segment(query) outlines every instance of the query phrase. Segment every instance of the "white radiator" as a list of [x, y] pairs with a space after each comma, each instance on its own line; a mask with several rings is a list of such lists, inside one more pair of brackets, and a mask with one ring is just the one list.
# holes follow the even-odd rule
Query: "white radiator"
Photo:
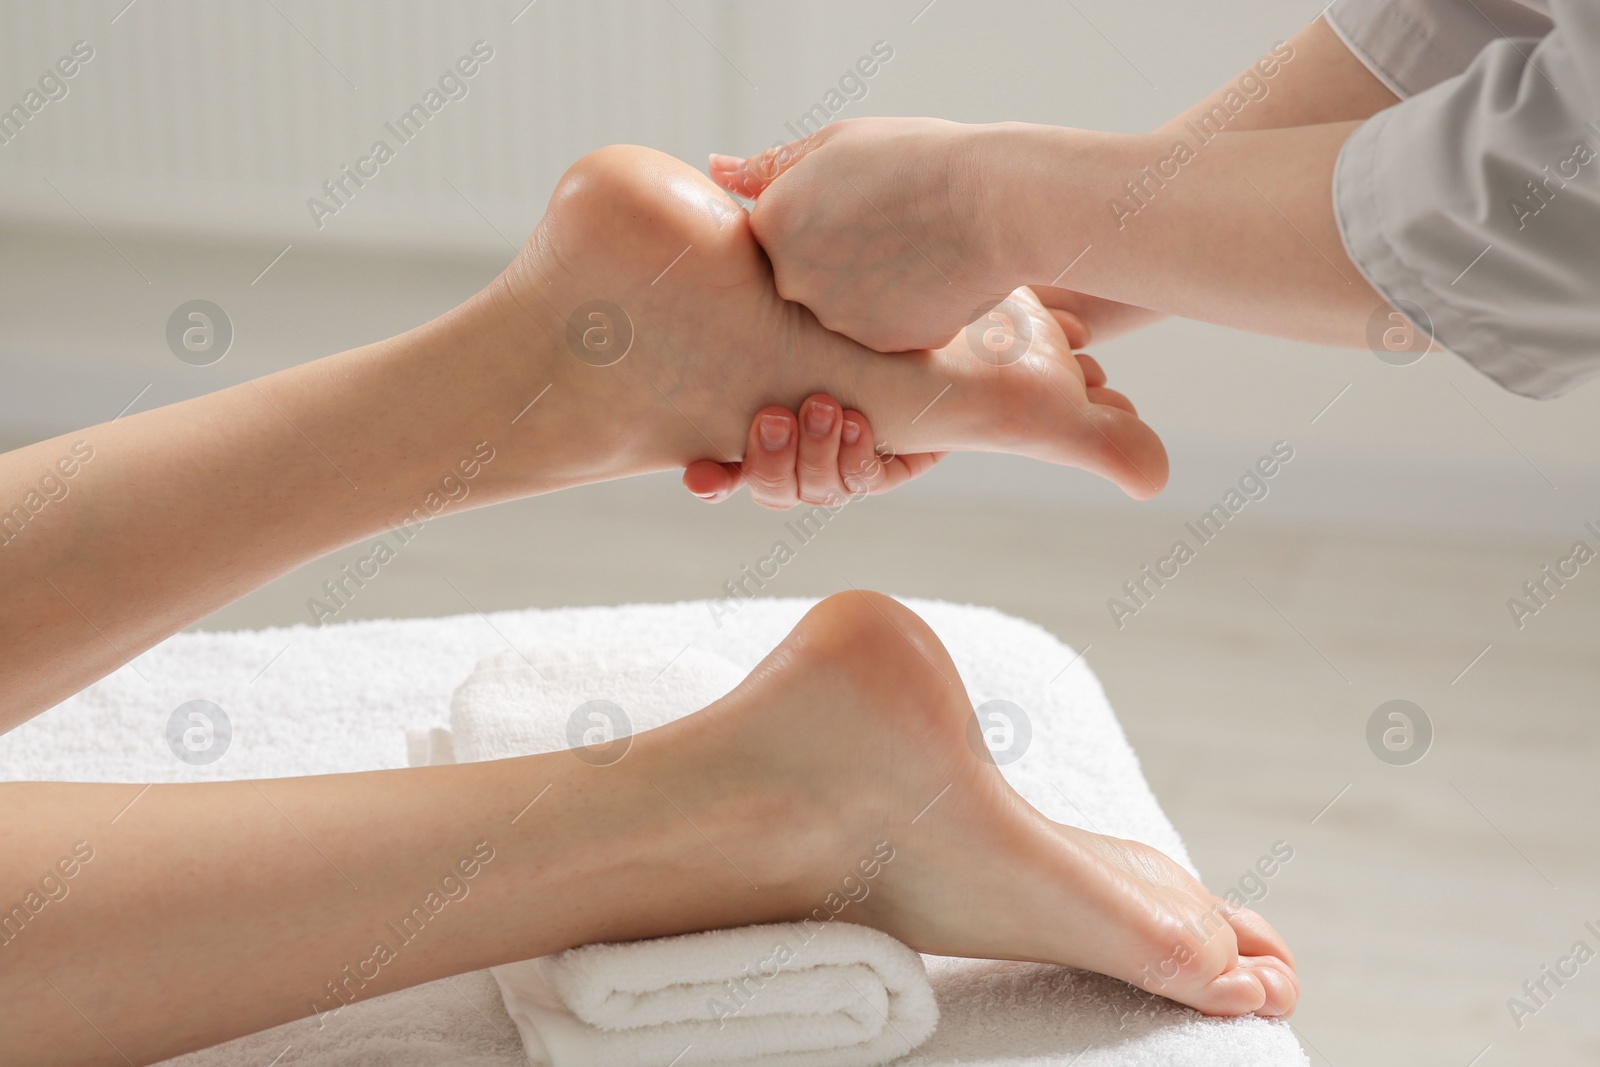
[[[307, 1], [108, 0], [97, 4], [5, 4], [0, 11], [0, 212], [13, 223], [166, 231], [214, 237], [483, 249], [521, 243], [537, 219], [554, 180], [579, 155], [609, 142], [642, 142], [695, 159], [711, 147], [731, 144], [744, 75], [722, 53], [738, 52], [738, 9], [688, 0], [545, 0], [445, 5], [414, 0], [379, 3], [318, 3]], [[93, 54], [65, 78], [75, 47]], [[392, 154], [380, 164], [372, 152], [381, 140]]]

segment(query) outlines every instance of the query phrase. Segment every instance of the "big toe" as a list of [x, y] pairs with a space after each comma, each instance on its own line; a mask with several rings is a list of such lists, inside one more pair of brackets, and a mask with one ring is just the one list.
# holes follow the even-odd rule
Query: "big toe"
[[[1028, 440], [1022, 449], [1042, 459], [1077, 467], [1110, 480], [1135, 500], [1153, 498], [1167, 485], [1170, 464], [1164, 445], [1153, 429], [1139, 418], [1132, 403], [1121, 394], [1104, 387], [1105, 375], [1098, 363], [1075, 356], [1061, 324], [1029, 288], [1021, 288], [1006, 300], [1011, 309], [1025, 319], [1032, 334], [1009, 352], [1019, 352], [1017, 368], [1033, 372], [1015, 377], [1009, 387], [1016, 393], [1007, 407]], [[1093, 371], [1095, 385], [1089, 385], [1088, 374]]]
[[1298, 1001], [1299, 989], [1297, 980], [1288, 965], [1275, 957], [1239, 957], [1235, 964], [1211, 979], [1190, 995], [1179, 999], [1207, 1015], [1230, 1016], [1254, 1014], [1266, 1017], [1284, 1017], [1292, 1014]]
[[1293, 1013], [1297, 1005], [1300, 990], [1298, 980], [1293, 970], [1285, 961], [1273, 956], [1261, 957], [1241, 957], [1241, 966], [1247, 967], [1262, 984], [1265, 996], [1264, 1004], [1256, 1010], [1256, 1014], [1268, 1017], [1287, 1017]]

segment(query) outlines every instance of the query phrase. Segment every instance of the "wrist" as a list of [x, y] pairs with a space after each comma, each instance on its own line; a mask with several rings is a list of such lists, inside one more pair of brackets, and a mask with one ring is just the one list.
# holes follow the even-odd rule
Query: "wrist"
[[1062, 271], [1062, 255], [1075, 227], [1079, 204], [1070, 187], [1076, 168], [1068, 164], [1075, 152], [1069, 136], [1077, 131], [1017, 122], [1008, 122], [976, 127], [973, 136], [979, 158], [974, 171], [982, 176], [981, 203], [975, 217], [981, 220], [979, 242], [992, 290], [1008, 293], [1022, 285], [1045, 284]]
[[1040, 196], [1034, 141], [1040, 128], [1014, 121], [965, 127], [963, 153], [969, 162], [963, 171], [972, 177], [971, 210], [967, 216], [974, 223], [966, 237], [974, 259], [972, 267], [983, 290], [1007, 294], [1033, 277], [1035, 260], [1040, 259], [1037, 204]]
[[999, 248], [995, 254], [1008, 291], [1022, 285], [1057, 286], [1091, 293], [1119, 225], [1112, 201], [1127, 194], [1123, 182], [1140, 176], [1140, 165], [1161, 137], [1110, 133], [1023, 123], [1004, 123], [984, 128], [983, 173], [991, 179], [985, 182], [986, 217], [992, 221], [988, 241]]

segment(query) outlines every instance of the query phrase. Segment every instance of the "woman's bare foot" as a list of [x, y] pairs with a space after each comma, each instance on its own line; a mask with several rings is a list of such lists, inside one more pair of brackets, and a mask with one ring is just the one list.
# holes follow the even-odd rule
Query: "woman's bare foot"
[[[1030, 294], [1022, 293], [1001, 309], [1014, 329], [1009, 341], [998, 319], [939, 352], [882, 356], [822, 328], [808, 310], [778, 297], [769, 264], [750, 231], [746, 213], [703, 175], [676, 159], [642, 147], [616, 146], [586, 155], [565, 174], [535, 235], [490, 293], [490, 300], [533, 322], [536, 336], [574, 354], [558, 369], [551, 403], [576, 404], [594, 413], [597, 470], [677, 468], [704, 457], [736, 462], [745, 453], [750, 414], [771, 403], [794, 408], [811, 393], [826, 392], [870, 416], [878, 440], [902, 455], [948, 450], [1005, 451], [1087, 469], [1108, 477], [1137, 498], [1152, 496], [1165, 484], [1168, 463], [1160, 441], [1121, 398], [1109, 399], [1089, 387], [1058, 323]], [[1019, 344], [1014, 330], [1031, 335]]]
[[1213, 1015], [1288, 1015], [1299, 997], [1291, 955], [1279, 936], [1259, 914], [1220, 901], [1166, 856], [1140, 843], [1106, 837], [1047, 820], [1009, 787], [977, 738], [972, 708], [950, 657], [932, 631], [910, 610], [882, 594], [855, 592], [834, 596], [817, 605], [737, 690], [704, 711], [658, 731], [654, 741], [696, 752], [695, 796], [678, 795], [704, 811], [781, 813], [782, 825], [757, 825], [739, 833], [721, 820], [723, 849], [758, 885], [794, 885], [794, 907], [825, 917], [846, 897], [855, 898], [838, 917], [882, 929], [921, 951], [934, 954], [1056, 963], [1110, 974]]

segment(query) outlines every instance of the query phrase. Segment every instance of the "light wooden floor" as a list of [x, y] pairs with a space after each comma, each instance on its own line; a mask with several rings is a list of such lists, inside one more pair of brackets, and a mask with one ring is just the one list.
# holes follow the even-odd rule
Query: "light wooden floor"
[[[1118, 631], [1104, 602], [1183, 533], [1179, 520], [1130, 506], [1091, 514], [950, 498], [929, 490], [902, 494], [847, 507], [768, 588], [775, 595], [823, 594], [854, 586], [992, 605], [1038, 622], [1089, 653], [1160, 797], [1214, 890], [1228, 887], [1280, 839], [1295, 850], [1260, 905], [1297, 950], [1305, 997], [1295, 1024], [1315, 1064], [1455, 1067], [1600, 1063], [1600, 961], [1587, 964], [1517, 1029], [1506, 1002], [1581, 939], [1600, 950], [1584, 921], [1600, 922], [1600, 789], [1594, 770], [1600, 739], [1600, 564], [1586, 569], [1519, 633], [1504, 602], [1580, 530], [1535, 543], [1419, 540], [1326, 528], [1273, 527], [1247, 511]], [[784, 520], [741, 501], [714, 511], [662, 479], [594, 488], [460, 516], [428, 526], [340, 618], [454, 613], [508, 608], [708, 597], [769, 549]], [[310, 621], [305, 602], [355, 549], [300, 570], [213, 617], [207, 627], [228, 628]], [[1413, 766], [1388, 766], [1369, 752], [1364, 731], [1371, 711], [1392, 697], [1410, 699], [1425, 709], [1437, 732], [1431, 752]]]

